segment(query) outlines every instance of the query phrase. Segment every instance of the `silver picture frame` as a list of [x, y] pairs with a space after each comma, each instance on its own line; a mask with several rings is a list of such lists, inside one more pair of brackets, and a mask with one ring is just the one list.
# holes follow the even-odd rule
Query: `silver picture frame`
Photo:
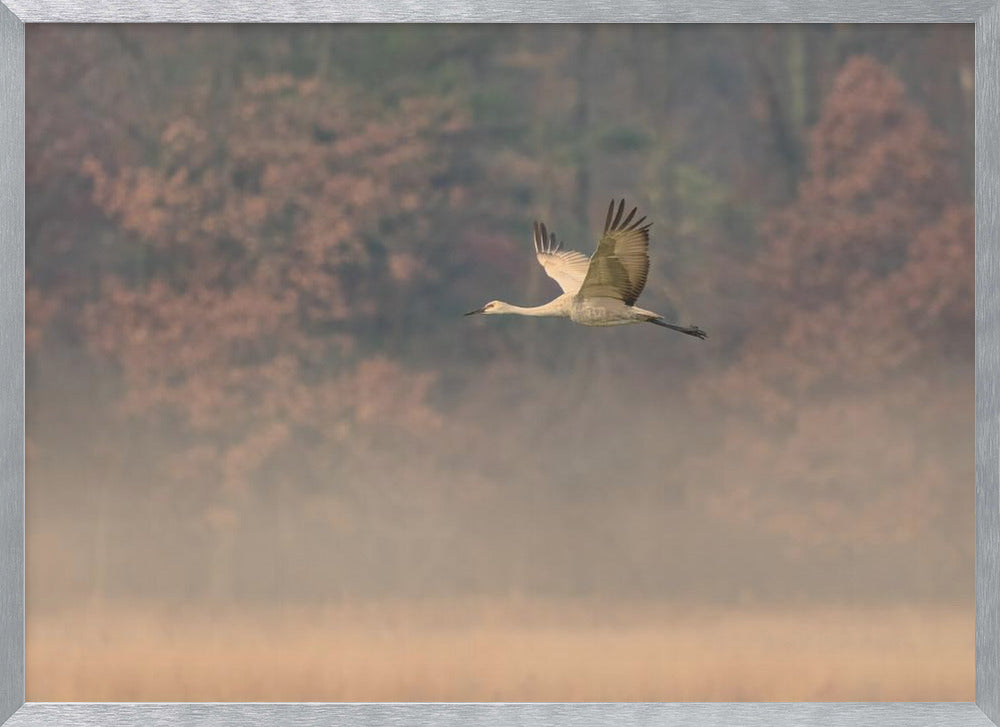
[[[721, 0], [491, 0], [412, 0], [402, 3], [374, 0], [335, 4], [314, 0], [0, 0], [0, 723], [15, 727], [42, 725], [360, 725], [655, 725], [790, 725], [983, 726], [1000, 724], [1000, 343], [1000, 5], [997, 0]], [[883, 23], [942, 22], [975, 24], [975, 201], [976, 205], [975, 296], [976, 618], [975, 703], [812, 703], [486, 704], [181, 703], [25, 703], [24, 381], [25, 159], [25, 24], [51, 22], [310, 22], [597, 22], [795, 23], [800, 22]]]

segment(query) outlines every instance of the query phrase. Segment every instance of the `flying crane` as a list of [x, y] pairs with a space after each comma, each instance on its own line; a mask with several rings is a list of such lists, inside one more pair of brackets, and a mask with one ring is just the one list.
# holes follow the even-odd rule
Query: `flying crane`
[[649, 268], [648, 248], [650, 223], [643, 224], [645, 217], [632, 222], [637, 210], [636, 206], [623, 218], [625, 203], [622, 199], [615, 211], [615, 200], [611, 200], [603, 233], [596, 250], [590, 258], [576, 251], [565, 250], [543, 223], [535, 222], [533, 226], [533, 239], [537, 259], [549, 277], [556, 281], [564, 293], [545, 305], [533, 307], [523, 307], [496, 300], [466, 314], [498, 315], [503, 314], [542, 317], [566, 317], [578, 324], [589, 326], [609, 326], [647, 322], [702, 339], [708, 335], [697, 326], [681, 326], [666, 322], [660, 314], [634, 306], [645, 285]]

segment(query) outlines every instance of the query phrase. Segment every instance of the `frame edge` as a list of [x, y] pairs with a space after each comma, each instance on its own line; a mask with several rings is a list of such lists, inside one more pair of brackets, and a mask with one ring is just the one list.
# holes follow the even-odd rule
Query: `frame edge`
[[[71, 18], [64, 7], [25, 9], [20, 1], [0, 0], [0, 260], [21, 260], [21, 266], [0, 266], [0, 473], [0, 722], [33, 724], [42, 713], [50, 717], [62, 711], [54, 705], [25, 704], [24, 631], [24, 372], [24, 222], [25, 200], [24, 154], [25, 32], [23, 16], [30, 22], [88, 21], [81, 6]], [[990, 8], [975, 19], [976, 171], [975, 327], [976, 333], [976, 706], [989, 721], [1000, 725], [1000, 494], [997, 484], [1000, 479], [1000, 294], [995, 283], [1000, 280], [1000, 257], [996, 248], [1000, 229], [1000, 7], [995, 0], [977, 0], [933, 12], [912, 7], [907, 10], [925, 22], [949, 15], [952, 22], [968, 22], [976, 17], [969, 6]], [[312, 4], [297, 11], [305, 22], [324, 15], [341, 16], [326, 19], [400, 21], [453, 17], [454, 21], [482, 20], [492, 13], [485, 10], [471, 11], [465, 3], [448, 3], [436, 13], [412, 9], [395, 12], [367, 1], [353, 11], [325, 11]], [[89, 21], [142, 19], [147, 21], [193, 14], [170, 2], [164, 7], [145, 6], [116, 16], [98, 12]], [[275, 13], [247, 10], [241, 2], [227, 2], [217, 15], [195, 13], [204, 20], [226, 23], [236, 17], [278, 19]], [[758, 22], [782, 21], [776, 16], [808, 16], [795, 8], [782, 10], [769, 5]], [[77, 709], [95, 716], [107, 707], [114, 711], [140, 705], [65, 705], [70, 715]], [[838, 3], [822, 16], [855, 14]], [[561, 13], [557, 6], [544, 21], [557, 22]], [[145, 705], [165, 712], [178, 705]], [[711, 16], [726, 14], [721, 7], [704, 13]], [[593, 16], [595, 9], [588, 2], [582, 12]], [[884, 14], [869, 10], [869, 22]], [[262, 714], [275, 705], [258, 705]], [[4, 3], [18, 7], [18, 15]], [[653, 16], [664, 15], [662, 6]]]
[[293, 3], [246, 0], [221, 0], [217, 2], [190, 2], [183, 0], [106, 0], [90, 3], [74, 0], [3, 0], [24, 23], [51, 22], [168, 22], [175, 17], [186, 23], [261, 22], [362, 22], [395, 23], [413, 22], [502, 23], [604, 23], [655, 22], [710, 23], [746, 22], [751, 23], [846, 22], [888, 23], [975, 22], [996, 0], [844, 0], [633, 0], [615, 4], [604, 0], [503, 0], [494, 3], [483, 0], [420, 0], [398, 4], [381, 0], [359, 0], [353, 3], [330, 3], [323, 0], [299, 0]]
[[24, 356], [25, 126], [25, 28], [19, 17], [0, 4], [0, 258], [15, 263], [0, 265], [0, 375], [0, 664], [0, 723], [22, 706], [25, 700], [24, 481], [24, 388], [25, 360]]
[[998, 488], [1000, 460], [1000, 410], [997, 385], [1000, 378], [1000, 290], [996, 284], [1000, 277], [1000, 256], [996, 247], [1000, 228], [1000, 5], [994, 5], [977, 20], [975, 30], [975, 270], [976, 506], [976, 578], [976, 634], [975, 679], [976, 703], [995, 724], [1000, 718], [1000, 492]]

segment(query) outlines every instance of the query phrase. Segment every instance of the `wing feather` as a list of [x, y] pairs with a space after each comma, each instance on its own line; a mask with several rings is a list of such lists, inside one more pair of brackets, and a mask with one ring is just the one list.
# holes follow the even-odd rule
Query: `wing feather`
[[648, 248], [650, 223], [643, 225], [645, 215], [635, 222], [631, 222], [637, 211], [634, 207], [623, 221], [624, 200], [620, 201], [616, 213], [613, 199], [607, 213], [604, 232], [593, 255], [590, 259], [586, 274], [578, 292], [580, 296], [592, 298], [603, 297], [621, 300], [627, 305], [633, 305], [645, 287], [649, 266]]
[[537, 259], [549, 277], [556, 281], [565, 293], [576, 294], [579, 290], [587, 273], [591, 261], [584, 255], [575, 251], [563, 250], [554, 233], [549, 233], [543, 223], [535, 222], [533, 226], [533, 239]]

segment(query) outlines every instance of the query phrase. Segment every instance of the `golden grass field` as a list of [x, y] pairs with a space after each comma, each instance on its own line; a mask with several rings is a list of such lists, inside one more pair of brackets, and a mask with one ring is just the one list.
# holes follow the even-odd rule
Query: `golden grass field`
[[911, 606], [860, 608], [837, 607], [772, 609], [763, 607], [697, 608], [630, 603], [465, 599], [370, 603], [307, 609], [210, 610], [200, 607], [91, 606], [72, 613], [27, 614], [27, 700], [33, 701], [965, 701], [974, 699], [974, 608]]

